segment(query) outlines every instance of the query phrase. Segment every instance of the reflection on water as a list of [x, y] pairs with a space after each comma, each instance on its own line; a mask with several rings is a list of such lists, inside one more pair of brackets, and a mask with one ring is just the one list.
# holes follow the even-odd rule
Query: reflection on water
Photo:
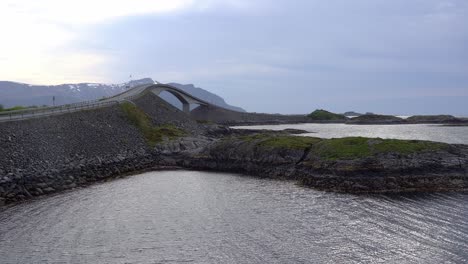
[[447, 194], [423, 194], [359, 196], [321, 192], [297, 186], [291, 182], [258, 179], [227, 174], [185, 171], [168, 171], [147, 173], [45, 198], [8, 208], [0, 212], [0, 249], [1, 263], [463, 263], [468, 261], [468, 195], [459, 193]]
[[409, 125], [357, 125], [335, 124], [289, 124], [285, 125], [275, 125], [253, 126], [240, 126], [234, 128], [261, 129], [281, 130], [288, 128], [300, 129], [312, 132], [308, 134], [304, 134], [304, 136], [309, 136], [325, 138], [334, 138], [358, 136], [365, 137], [375, 137], [401, 139], [409, 139], [426, 140], [456, 144], [468, 144], [468, 126], [460, 126], [456, 127], [436, 125], [421, 124]]

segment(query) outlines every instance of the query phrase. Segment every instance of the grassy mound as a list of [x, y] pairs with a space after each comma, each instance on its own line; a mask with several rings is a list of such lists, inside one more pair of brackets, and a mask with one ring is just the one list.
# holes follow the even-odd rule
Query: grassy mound
[[290, 136], [285, 135], [275, 136], [270, 135], [266, 134], [258, 134], [256, 135], [243, 137], [243, 140], [250, 142], [255, 141], [259, 146], [264, 147], [278, 148], [293, 149], [305, 149], [318, 142], [322, 139], [312, 137]]
[[327, 160], [350, 159], [358, 159], [384, 153], [395, 153], [403, 155], [413, 154], [414, 153], [428, 151], [435, 151], [448, 148], [448, 144], [424, 141], [412, 140], [380, 139], [374, 139], [359, 137], [350, 137], [348, 138], [340, 138], [323, 140], [314, 146], [312, 150], [313, 154]]
[[366, 124], [385, 123], [397, 123], [395, 124], [403, 123], [406, 121], [405, 120], [401, 118], [395, 116], [387, 115], [365, 114], [367, 115], [364, 115], [352, 118], [351, 119], [347, 121], [347, 123], [352, 124]]
[[120, 106], [125, 115], [127, 119], [141, 131], [147, 142], [150, 146], [154, 146], [158, 143], [162, 142], [166, 138], [172, 140], [184, 136], [186, 132], [174, 126], [169, 124], [160, 126], [153, 126], [150, 117], [144, 112], [140, 109], [134, 105], [128, 102], [123, 102]]
[[451, 115], [415, 115], [417, 116], [412, 116], [408, 118], [407, 117], [407, 121], [417, 123], [425, 123], [423, 122], [434, 123], [453, 122], [457, 122], [461, 120]]
[[407, 155], [419, 152], [434, 151], [448, 149], [450, 144], [425, 141], [411, 140], [403, 140], [374, 138], [355, 137], [328, 139], [323, 139], [311, 137], [291, 136], [260, 134], [242, 137], [241, 139], [247, 142], [254, 142], [257, 146], [271, 148], [296, 149], [311, 149], [311, 154], [325, 160], [358, 159], [373, 156], [384, 153], [395, 153], [403, 155]]
[[307, 116], [311, 119], [321, 121], [336, 121], [345, 120], [347, 119], [346, 116], [340, 114], [336, 114], [325, 110], [320, 109], [316, 110]]
[[2, 108], [4, 107], [0, 105], [0, 112], [8, 112], [12, 111], [23, 110], [33, 108], [37, 108], [37, 106], [23, 107], [25, 106], [16, 106], [9, 108]]

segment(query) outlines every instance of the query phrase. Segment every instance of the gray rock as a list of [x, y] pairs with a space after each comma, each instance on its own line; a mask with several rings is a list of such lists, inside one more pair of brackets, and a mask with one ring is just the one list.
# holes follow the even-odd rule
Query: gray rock
[[47, 188], [48, 186], [48, 184], [46, 183], [38, 183], [35, 185], [39, 188]]
[[51, 187], [46, 187], [48, 188], [43, 189], [43, 192], [48, 193], [54, 192], [55, 190], [55, 189]]

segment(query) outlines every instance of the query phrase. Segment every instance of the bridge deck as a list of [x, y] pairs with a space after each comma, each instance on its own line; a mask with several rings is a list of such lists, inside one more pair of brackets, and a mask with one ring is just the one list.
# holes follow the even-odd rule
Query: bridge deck
[[124, 101], [132, 100], [144, 95], [147, 92], [157, 91], [156, 94], [158, 94], [162, 91], [167, 91], [178, 96], [180, 101], [182, 97], [186, 102], [181, 101], [184, 105], [184, 111], [187, 112], [189, 111], [188, 103], [191, 103], [209, 106], [214, 105], [204, 100], [191, 95], [182, 90], [170, 85], [162, 84], [146, 84], [144, 85], [137, 86], [119, 94], [107, 98], [64, 105], [53, 107], [45, 107], [4, 112], [0, 112], [0, 122], [26, 119], [49, 116], [62, 114], [84, 110], [89, 109], [94, 109], [104, 107]]

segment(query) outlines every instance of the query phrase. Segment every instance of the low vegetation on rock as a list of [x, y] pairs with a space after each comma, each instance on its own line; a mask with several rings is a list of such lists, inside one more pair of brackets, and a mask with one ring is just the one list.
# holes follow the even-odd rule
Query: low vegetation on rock
[[360, 116], [356, 117], [355, 117], [348, 120], [347, 123], [352, 124], [398, 124], [405, 123], [405, 120], [396, 116], [386, 115], [368, 114]]
[[38, 106], [25, 107], [23, 106], [16, 106], [9, 108], [4, 108], [3, 105], [0, 105], [0, 112], [6, 112], [13, 111], [22, 110], [30, 108], [34, 108]]
[[319, 121], [340, 121], [348, 119], [346, 117], [346, 116], [340, 114], [336, 114], [322, 109], [318, 109], [308, 115], [308, 118]]
[[243, 136], [239, 139], [246, 142], [253, 143], [260, 147], [291, 149], [310, 149], [312, 155], [324, 160], [355, 159], [359, 159], [386, 153], [393, 153], [403, 155], [407, 155], [419, 152], [443, 150], [447, 150], [450, 146], [449, 144], [416, 140], [403, 140], [357, 137], [325, 139], [310, 137], [293, 136], [262, 134]]
[[320, 138], [308, 137], [296, 136], [292, 136], [282, 135], [274, 136], [267, 134], [257, 134], [255, 135], [251, 135], [242, 137], [242, 139], [248, 142], [256, 142], [259, 146], [266, 147], [278, 148], [297, 149], [305, 149], [322, 140]]
[[415, 123], [447, 123], [464, 121], [451, 115], [415, 115], [417, 116], [412, 116], [408, 118], [407, 119], [408, 122]]
[[339, 138], [323, 140], [312, 147], [312, 153], [326, 160], [351, 159], [358, 159], [385, 153], [394, 153], [404, 155], [408, 155], [414, 153], [428, 151], [435, 151], [450, 147], [448, 144], [424, 141], [412, 140], [381, 139], [379, 138], [376, 139], [360, 137], [350, 137], [346, 138]]
[[150, 146], [154, 146], [159, 143], [166, 139], [171, 140], [184, 136], [186, 133], [182, 130], [173, 125], [169, 124], [158, 126], [154, 126], [151, 121], [150, 117], [143, 111], [133, 104], [128, 102], [123, 102], [120, 106], [125, 115], [127, 119], [141, 131], [147, 142]]
[[348, 117], [353, 116], [355, 117], [364, 115], [364, 114], [353, 111], [349, 111], [342, 114]]

